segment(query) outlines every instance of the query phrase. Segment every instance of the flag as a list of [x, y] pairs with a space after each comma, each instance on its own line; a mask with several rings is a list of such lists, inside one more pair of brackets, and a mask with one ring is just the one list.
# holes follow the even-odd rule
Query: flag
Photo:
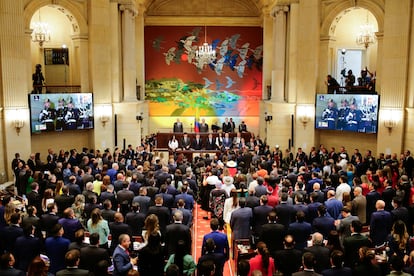
[[200, 124], [198, 119], [196, 117], [195, 119], [194, 128], [194, 132], [197, 133], [201, 132], [200, 131]]

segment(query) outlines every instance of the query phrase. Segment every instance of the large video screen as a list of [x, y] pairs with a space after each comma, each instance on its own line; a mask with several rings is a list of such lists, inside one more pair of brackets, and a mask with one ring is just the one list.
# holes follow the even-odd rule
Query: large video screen
[[31, 132], [34, 133], [60, 131], [86, 129], [91, 129], [94, 127], [93, 108], [93, 97], [92, 93], [63, 93], [61, 94], [30, 94], [29, 99], [31, 127]]
[[379, 106], [379, 95], [361, 95], [339, 94], [317, 94], [316, 97], [315, 122], [315, 129], [322, 129], [346, 131], [365, 133], [377, 133], [378, 114]]

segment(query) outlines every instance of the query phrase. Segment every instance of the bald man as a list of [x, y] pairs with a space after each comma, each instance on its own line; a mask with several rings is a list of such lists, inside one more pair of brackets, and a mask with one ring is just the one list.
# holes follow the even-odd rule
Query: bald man
[[373, 246], [382, 245], [387, 239], [387, 237], [391, 230], [392, 226], [392, 217], [390, 212], [384, 210], [385, 206], [385, 202], [382, 200], [377, 200], [376, 205], [376, 211], [372, 213], [370, 223], [370, 237], [372, 241]]
[[311, 252], [315, 256], [316, 262], [314, 268], [315, 272], [320, 273], [321, 273], [322, 270], [330, 268], [330, 250], [326, 247], [324, 245], [323, 241], [324, 239], [322, 234], [318, 232], [315, 232], [312, 236], [312, 246], [304, 248], [304, 253], [307, 252]]

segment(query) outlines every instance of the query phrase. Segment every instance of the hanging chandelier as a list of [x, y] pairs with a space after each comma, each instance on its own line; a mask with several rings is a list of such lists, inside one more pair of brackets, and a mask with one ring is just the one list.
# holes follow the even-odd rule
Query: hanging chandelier
[[206, 25], [204, 35], [205, 35], [205, 39], [204, 43], [200, 46], [199, 46], [197, 51], [196, 49], [195, 57], [197, 61], [197, 65], [198, 64], [202, 66], [212, 63], [216, 58], [216, 53], [215, 48], [214, 50], [211, 44], [210, 46], [207, 42], [207, 36]]
[[376, 37], [374, 27], [373, 25], [369, 24], [368, 19], [368, 14], [367, 12], [366, 23], [361, 25], [360, 28], [360, 30], [356, 38], [356, 41], [357, 45], [361, 45], [365, 47], [366, 50], [370, 45], [375, 43], [376, 41]]
[[48, 23], [44, 22], [41, 21], [40, 9], [39, 8], [38, 15], [38, 22], [33, 22], [32, 25], [33, 32], [32, 33], [32, 41], [34, 42], [38, 42], [40, 47], [42, 47], [44, 42], [49, 42], [51, 39], [50, 31], [49, 28]]

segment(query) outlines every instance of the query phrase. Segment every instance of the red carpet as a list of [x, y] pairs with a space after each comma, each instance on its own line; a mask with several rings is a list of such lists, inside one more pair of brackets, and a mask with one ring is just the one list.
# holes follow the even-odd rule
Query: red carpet
[[[205, 216], [205, 211], [201, 210], [200, 205], [196, 204], [193, 213], [193, 231], [192, 235], [193, 239], [193, 257], [197, 263], [200, 256], [201, 256], [201, 252], [202, 242], [204, 235], [211, 232], [210, 225], [210, 220], [203, 219], [203, 216]], [[224, 276], [234, 276], [234, 269], [233, 262], [230, 256], [230, 261], [226, 262], [224, 269]], [[229, 239], [230, 242], [230, 236]]]

